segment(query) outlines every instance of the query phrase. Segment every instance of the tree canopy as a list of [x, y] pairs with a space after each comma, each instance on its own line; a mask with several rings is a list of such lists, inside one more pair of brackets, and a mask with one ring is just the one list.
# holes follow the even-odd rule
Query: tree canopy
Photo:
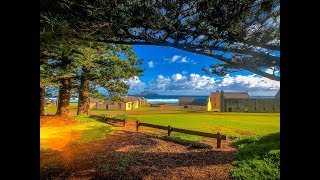
[[279, 0], [176, 0], [170, 1], [160, 0], [64, 0], [42, 0], [40, 8], [40, 35], [45, 38], [54, 36], [65, 37], [75, 37], [92, 41], [120, 44], [154, 45], [171, 47], [216, 58], [224, 63], [213, 65], [208, 69], [203, 69], [208, 73], [214, 73], [221, 75], [239, 70], [246, 70], [274, 80], [280, 80], [279, 75], [266, 73], [266, 69], [271, 69], [275, 72], [280, 70], [280, 58], [276, 55], [280, 49], [280, 31], [279, 27], [280, 17], [280, 5]]

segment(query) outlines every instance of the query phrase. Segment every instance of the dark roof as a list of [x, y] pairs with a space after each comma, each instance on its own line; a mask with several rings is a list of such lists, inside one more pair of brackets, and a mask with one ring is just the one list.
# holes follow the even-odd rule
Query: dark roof
[[128, 96], [126, 97], [122, 97], [124, 100], [124, 102], [131, 102], [138, 101], [140, 100], [136, 97], [132, 96]]
[[144, 101], [147, 100], [143, 97], [138, 97], [136, 98], [140, 101]]
[[188, 105], [194, 105], [203, 106], [207, 106], [207, 99], [195, 99]]
[[179, 97], [179, 102], [192, 102], [195, 98], [196, 97]]
[[280, 99], [280, 88], [279, 90], [275, 96], [274, 98], [276, 99]]
[[246, 92], [224, 92], [224, 98], [227, 99], [250, 99], [250, 97], [248, 93]]

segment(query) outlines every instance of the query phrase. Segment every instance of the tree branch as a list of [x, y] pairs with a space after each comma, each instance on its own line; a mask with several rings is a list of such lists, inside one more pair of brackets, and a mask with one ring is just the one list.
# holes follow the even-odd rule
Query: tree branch
[[255, 68], [246, 66], [243, 66], [240, 64], [231, 63], [231, 59], [223, 57], [222, 55], [216, 55], [212, 53], [202, 51], [201, 47], [194, 46], [185, 44], [175, 44], [167, 42], [144, 42], [132, 41], [130, 42], [118, 40], [95, 40], [98, 42], [112, 43], [117, 44], [136, 45], [147, 45], [160, 46], [164, 46], [171, 47], [183, 50], [189, 52], [200, 54], [207, 56], [212, 57], [216, 59], [232, 65], [238, 68], [242, 68], [243, 69], [265, 77], [273, 80], [280, 81], [280, 77], [266, 73]]

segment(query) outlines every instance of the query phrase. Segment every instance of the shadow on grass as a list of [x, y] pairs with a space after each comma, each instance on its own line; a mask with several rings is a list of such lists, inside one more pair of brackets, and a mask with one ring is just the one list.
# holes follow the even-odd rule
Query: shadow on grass
[[101, 115], [91, 115], [88, 117], [94, 119], [99, 122], [104, 122], [105, 124], [105, 116]]
[[165, 137], [161, 137], [160, 139], [165, 140], [171, 142], [172, 142], [186, 146], [189, 146], [190, 148], [201, 149], [211, 149], [214, 147], [212, 146], [207, 144], [194, 141], [188, 140], [183, 139], [179, 137], [177, 137], [163, 136]]
[[103, 139], [109, 134], [113, 131], [110, 125], [109, 127], [103, 126], [89, 126], [88, 129], [87, 129], [83, 131], [81, 136], [80, 137], [76, 142], [82, 144], [82, 143], [86, 143]]
[[233, 145], [237, 147], [237, 150], [235, 158], [237, 160], [232, 163], [238, 166], [238, 168], [231, 171], [231, 175], [232, 175], [234, 179], [280, 179], [280, 132], [275, 133], [263, 136], [254, 136], [250, 137], [238, 138], [234, 139]]
[[113, 117], [111, 117], [107, 115], [90, 115], [89, 118], [96, 120], [96, 121], [106, 123], [113, 126], [118, 127], [123, 127], [124, 125], [123, 121], [124, 119], [127, 120], [128, 118], [127, 116], [123, 115], [120, 116], [120, 115]]

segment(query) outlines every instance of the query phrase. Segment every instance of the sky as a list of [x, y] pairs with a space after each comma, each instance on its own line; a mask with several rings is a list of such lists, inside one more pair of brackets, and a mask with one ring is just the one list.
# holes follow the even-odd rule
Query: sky
[[[208, 68], [210, 64], [215, 64], [219, 62], [218, 60], [210, 57], [198, 54], [192, 53], [169, 47], [151, 46], [142, 46], [135, 45], [133, 47], [135, 52], [139, 59], [143, 59], [143, 64], [142, 66], [145, 70], [142, 76], [131, 78], [125, 81], [130, 85], [129, 94], [134, 95], [146, 90], [149, 91], [155, 92], [161, 95], [209, 95], [209, 93], [217, 90], [232, 91], [246, 91], [252, 96], [274, 96], [280, 88], [280, 82], [268, 79], [247, 71], [235, 72], [224, 77], [220, 77], [216, 75], [206, 75], [201, 69], [204, 67]], [[271, 72], [271, 70], [266, 70], [267, 74]]]

